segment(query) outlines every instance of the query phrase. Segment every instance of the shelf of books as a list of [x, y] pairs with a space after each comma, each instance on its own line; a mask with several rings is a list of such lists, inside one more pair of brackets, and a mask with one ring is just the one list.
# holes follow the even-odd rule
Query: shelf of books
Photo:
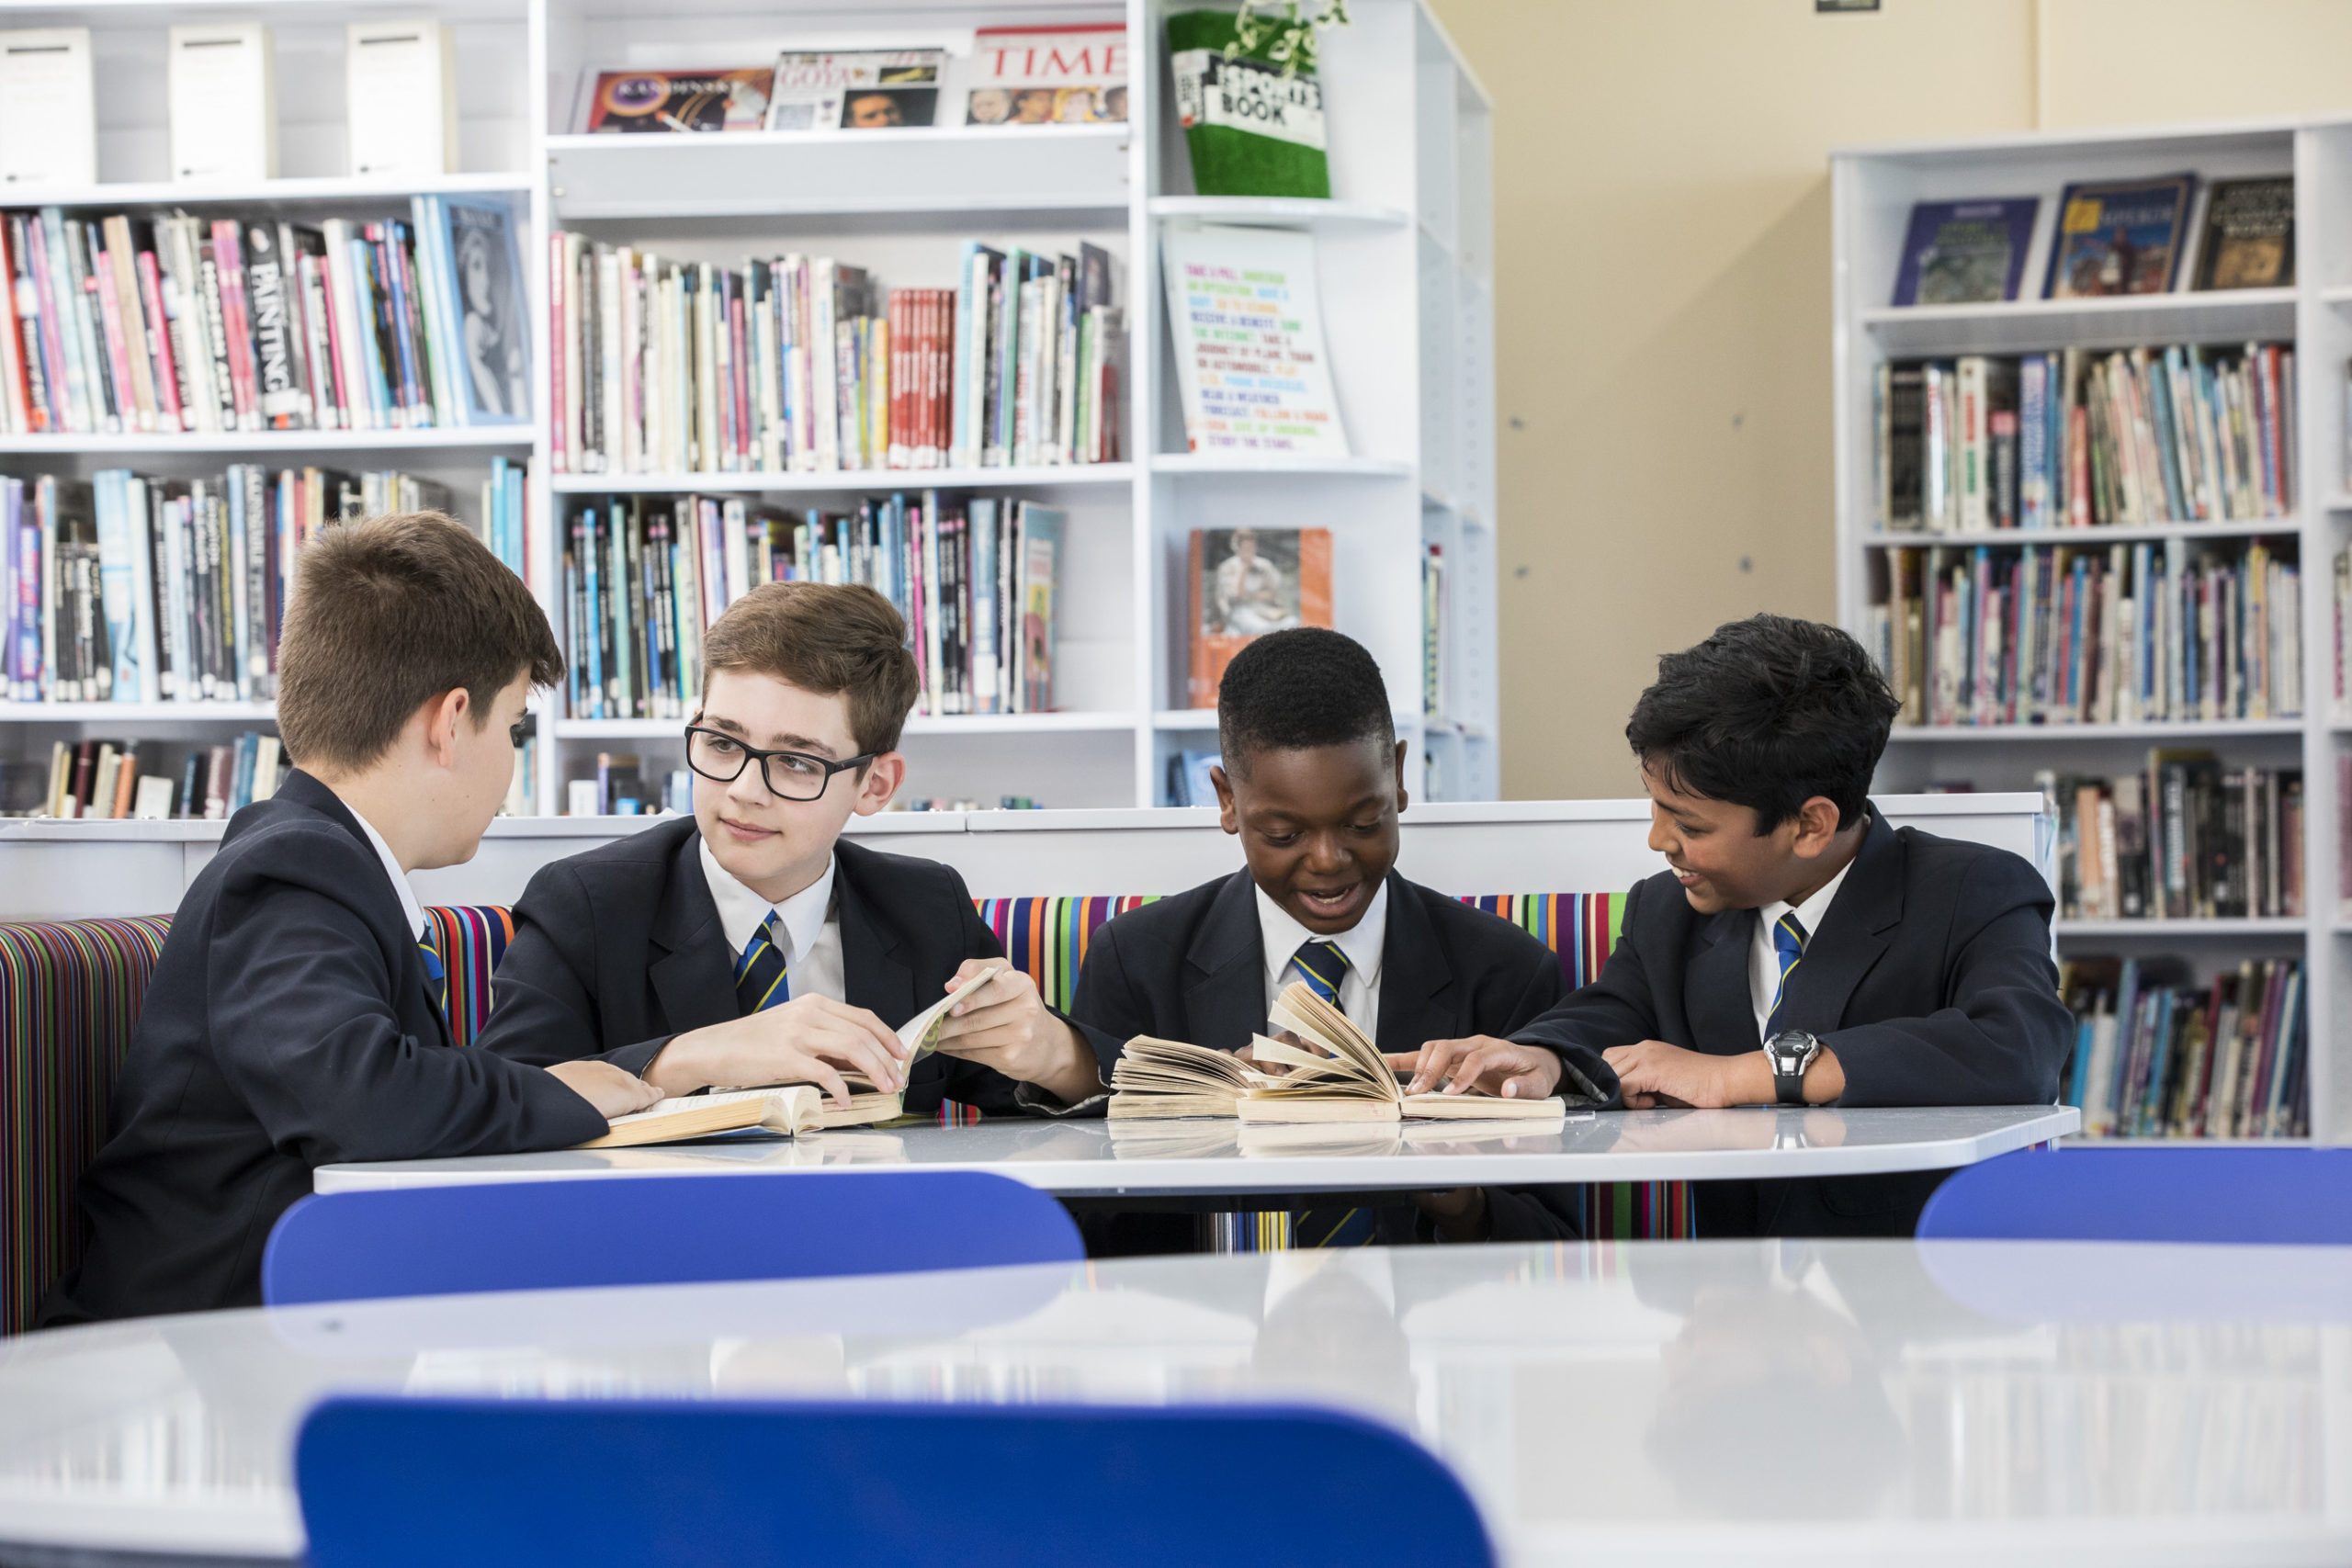
[[2041, 789], [2049, 799], [2061, 887], [2056, 933], [2064, 996], [2080, 1026], [2062, 1087], [2093, 1138], [2352, 1141], [2352, 705], [2347, 705], [2345, 615], [2352, 611], [2352, 513], [2346, 387], [2352, 358], [2352, 120], [2318, 119], [1861, 150], [1834, 158], [1838, 536], [1841, 617], [1879, 656], [1905, 705], [1881, 772], [1886, 789]]
[[[902, 805], [1132, 806], [1205, 799], [1216, 674], [1248, 637], [1287, 624], [1332, 624], [1370, 646], [1386, 671], [1417, 795], [1472, 799], [1497, 794], [1490, 144], [1487, 100], [1419, 0], [1360, 2], [1303, 76], [1193, 46], [1227, 19], [1153, 0], [1045, 6], [950, 0], [885, 12], [848, 0], [659, 6], [637, 0], [426, 1], [389, 22], [368, 0], [320, 0], [235, 20], [201, 0], [41, 8], [41, 76], [0, 84], [88, 108], [86, 136], [0, 140], [0, 810], [216, 815], [266, 787], [275, 643], [295, 555], [316, 530], [388, 506], [446, 506], [508, 558], [550, 612], [571, 672], [539, 702], [512, 811], [653, 811], [678, 800], [704, 625], [755, 584], [791, 578], [870, 583], [902, 607], [923, 677]], [[1272, 139], [1199, 97], [1204, 73], [1283, 130]]]

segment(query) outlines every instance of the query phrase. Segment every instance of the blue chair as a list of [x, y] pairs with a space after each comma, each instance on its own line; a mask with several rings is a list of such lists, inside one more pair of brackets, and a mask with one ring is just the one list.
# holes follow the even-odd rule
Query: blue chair
[[1939, 1186], [1926, 1205], [1917, 1231], [1921, 1240], [1988, 1239], [2352, 1246], [2352, 1148], [2165, 1147], [2023, 1150], [1963, 1168]]
[[280, 1218], [267, 1243], [262, 1267], [264, 1300], [270, 1304], [522, 1290], [825, 1277], [1083, 1260], [1081, 1237], [1067, 1212], [1049, 1194], [991, 1173], [947, 1171], [830, 1172], [560, 1179], [362, 1191], [303, 1197]]
[[1489, 1568], [1495, 1558], [1473, 1504], [1455, 1477], [1430, 1453], [1394, 1430], [1335, 1411], [1262, 1406], [1111, 1407], [408, 1399], [334, 1398], [310, 1413], [294, 1459], [312, 1568], [1136, 1568], [1164, 1564], [1282, 1563], [1287, 1568]]

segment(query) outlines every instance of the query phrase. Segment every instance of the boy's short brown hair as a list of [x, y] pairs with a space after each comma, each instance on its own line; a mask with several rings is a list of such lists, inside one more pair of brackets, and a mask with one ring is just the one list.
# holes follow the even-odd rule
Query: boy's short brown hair
[[906, 644], [905, 621], [887, 598], [869, 587], [796, 581], [763, 584], [738, 600], [706, 632], [703, 652], [705, 693], [711, 674], [727, 670], [767, 675], [820, 695], [847, 694], [853, 738], [860, 753], [878, 754], [897, 750], [903, 724], [922, 688], [916, 662]]
[[328, 529], [300, 548], [280, 645], [277, 720], [286, 750], [297, 765], [361, 769], [380, 759], [424, 703], [460, 686], [469, 692], [476, 728], [488, 724], [495, 697], [522, 672], [536, 685], [553, 685], [562, 678], [565, 664], [543, 613], [522, 581], [466, 528], [440, 512], [385, 515]]

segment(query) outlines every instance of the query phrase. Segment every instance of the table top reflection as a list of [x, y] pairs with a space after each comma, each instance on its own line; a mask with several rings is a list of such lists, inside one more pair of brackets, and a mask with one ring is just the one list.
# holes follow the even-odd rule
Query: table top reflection
[[719, 1140], [658, 1147], [322, 1166], [313, 1175], [318, 1192], [427, 1185], [668, 1174], [767, 1173], [808, 1169], [989, 1169], [1062, 1195], [1295, 1192], [1512, 1184], [1853, 1175], [1959, 1168], [2078, 1131], [2080, 1111], [2066, 1106], [1860, 1109], [1774, 1107], [1579, 1113], [1559, 1121], [1243, 1125], [1230, 1119], [1106, 1121], [992, 1120], [967, 1126], [927, 1125]]
[[1984, 1561], [2004, 1551], [2069, 1562], [2342, 1562], [2352, 1552], [2352, 1249], [1869, 1241], [1430, 1247], [1168, 1258], [851, 1280], [458, 1297], [192, 1315], [38, 1334], [0, 1348], [0, 1544], [286, 1559], [303, 1546], [288, 1465], [300, 1414], [331, 1390], [564, 1397], [824, 1398], [1138, 1404], [1308, 1399], [1391, 1422], [1442, 1455], [1464, 1478], [1510, 1563]]

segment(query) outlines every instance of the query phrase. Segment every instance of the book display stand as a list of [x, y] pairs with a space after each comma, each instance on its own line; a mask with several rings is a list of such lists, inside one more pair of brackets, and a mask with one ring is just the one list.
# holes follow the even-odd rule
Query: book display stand
[[[696, 494], [831, 512], [924, 488], [1035, 502], [1064, 512], [1055, 712], [921, 716], [908, 725], [909, 798], [1073, 807], [1146, 807], [1168, 800], [1171, 761], [1214, 741], [1214, 713], [1187, 707], [1188, 539], [1195, 528], [1329, 528], [1335, 625], [1371, 649], [1385, 673], [1417, 797], [1467, 800], [1498, 795], [1491, 118], [1482, 91], [1419, 0], [1367, 0], [1325, 39], [1321, 64], [1333, 200], [1197, 197], [1170, 101], [1163, 6], [1145, 0], [1061, 7], [947, 0], [902, 9], [788, 0], [752, 13], [712, 0], [678, 8], [633, 0], [506, 0], [413, 8], [450, 27], [457, 54], [457, 172], [390, 182], [345, 175], [345, 29], [379, 10], [328, 1], [265, 8], [275, 52], [279, 177], [231, 186], [173, 183], [162, 73], [169, 27], [213, 14], [198, 5], [46, 8], [40, 24], [88, 27], [96, 73], [97, 185], [0, 191], [0, 208], [63, 207], [67, 212], [405, 220], [414, 194], [503, 198], [512, 204], [529, 298], [533, 423], [403, 430], [0, 436], [0, 473], [81, 479], [112, 467], [174, 479], [216, 475], [226, 463], [402, 471], [446, 484], [469, 523], [493, 456], [528, 464], [527, 577], [560, 629], [562, 551], [571, 507], [596, 498]], [[961, 241], [1064, 253], [1090, 241], [1115, 256], [1128, 329], [1119, 462], [1060, 467], [667, 474], [558, 471], [550, 415], [547, 237], [554, 230], [718, 265], [789, 252], [840, 257], [892, 288], [950, 288]], [[582, 134], [580, 84], [602, 69], [768, 63], [782, 39], [931, 31], [968, 52], [976, 28], [1124, 23], [1130, 48], [1128, 123], [964, 126], [960, 100], [929, 128], [651, 135]], [[1306, 460], [1195, 456], [1187, 449], [1159, 262], [1167, 224], [1292, 229], [1314, 237], [1332, 380], [1351, 457]], [[168, 748], [211, 744], [269, 720], [269, 704], [0, 703], [0, 759], [44, 760], [54, 741], [130, 737]], [[649, 781], [684, 766], [680, 722], [572, 717], [560, 694], [539, 700], [528, 808], [556, 815], [604, 751], [635, 753]]]

